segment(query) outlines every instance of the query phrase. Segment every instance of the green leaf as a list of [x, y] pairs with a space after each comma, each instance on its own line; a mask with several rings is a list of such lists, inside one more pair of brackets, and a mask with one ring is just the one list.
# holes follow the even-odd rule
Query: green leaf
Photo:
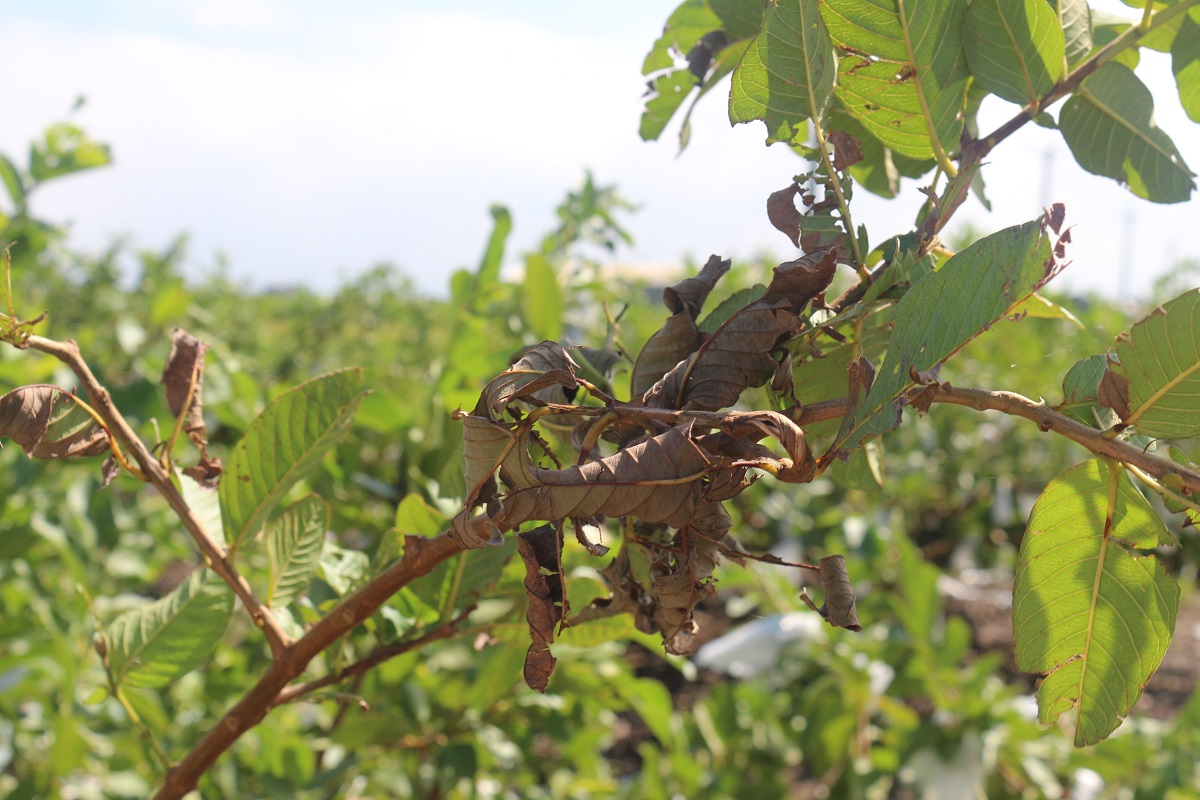
[[536, 254], [526, 256], [522, 303], [523, 315], [530, 331], [539, 339], [557, 341], [562, 337], [562, 318], [564, 310], [563, 292], [558, 283], [558, 276], [546, 258]]
[[1128, 382], [1130, 414], [1124, 421], [1146, 435], [1168, 438], [1190, 437], [1200, 432], [1200, 290], [1191, 290], [1156, 309], [1117, 338], [1115, 348], [1120, 363], [1119, 370]]
[[309, 495], [294, 503], [266, 526], [269, 579], [266, 601], [269, 607], [284, 607], [305, 592], [318, 567], [325, 536], [330, 524], [331, 512], [327, 503], [316, 495]]
[[322, 578], [337, 595], [343, 597], [357, 589], [364, 581], [369, 574], [370, 566], [368, 555], [362, 551], [344, 548], [329, 540], [324, 540], [319, 560], [319, 571]]
[[1195, 122], [1200, 122], [1200, 9], [1192, 9], [1181, 21], [1180, 27], [1171, 47], [1172, 69], [1176, 82], [1182, 106], [1190, 119]]
[[1065, 36], [1057, 14], [1044, 0], [974, 0], [967, 11], [963, 46], [972, 74], [982, 87], [1005, 100], [1024, 106], [1046, 94], [1065, 75]]
[[676, 62], [673, 53], [686, 53], [705, 35], [722, 27], [722, 21], [704, 0], [686, 0], [673, 11], [665, 24], [663, 34], [654, 44], [644, 60], [642, 74], [646, 75], [674, 67]]
[[419, 494], [409, 494], [398, 505], [395, 516], [394, 525], [400, 535], [413, 534], [428, 537], [435, 536], [448, 527], [448, 520], [443, 514], [424, 500]]
[[1077, 709], [1074, 743], [1078, 746], [1093, 744], [1107, 737], [1131, 710], [1169, 645], [1176, 618], [1180, 590], [1159, 559], [1136, 551], [1173, 543], [1170, 534], [1146, 501], [1117, 468], [1092, 460], [1071, 468], [1049, 484], [1035, 504], [1021, 548], [1015, 580], [1013, 613], [1016, 663], [1021, 671], [1046, 674], [1037, 694], [1041, 722], [1053, 722], [1064, 712]]
[[19, 172], [13, 163], [5, 156], [0, 153], [0, 179], [3, 183], [10, 197], [15, 208], [19, 211], [23, 206], [27, 192]]
[[889, 432], [899, 423], [901, 395], [912, 386], [911, 371], [932, 370], [1000, 319], [1011, 315], [1014, 309], [1053, 276], [1060, 267], [1062, 241], [1056, 243], [1048, 227], [1054, 221], [1048, 216], [989, 235], [951, 257], [942, 268], [923, 277], [901, 298], [895, 313], [895, 326], [885, 359], [861, 405], [849, 411], [832, 447], [821, 459], [823, 463], [859, 446], [867, 437]]
[[729, 119], [733, 124], [760, 119], [766, 124], [768, 132], [767, 142], [791, 142], [804, 137], [805, 123], [811, 117], [818, 117], [824, 113], [832, 96], [837, 64], [832, 45], [818, 9], [818, 0], [793, 0], [786, 3], [773, 3], [768, 7], [761, 31], [749, 45], [740, 63], [733, 71], [729, 108]]
[[658, 139], [675, 113], [699, 82], [695, 75], [688, 68], [681, 68], [656, 78], [653, 84], [654, 93], [646, 100], [639, 128], [639, 135], [645, 141], [653, 141]]
[[1107, 63], [1087, 78], [1064, 105], [1059, 118], [1060, 129], [1078, 163], [1087, 171], [1115, 179], [1139, 197], [1161, 203], [1186, 202], [1194, 189], [1193, 175], [1169, 137], [1156, 126], [1153, 117], [1153, 100], [1150, 92], [1131, 70], [1121, 64]]
[[498, 283], [502, 264], [505, 244], [512, 227], [511, 215], [507, 208], [502, 205], [491, 205], [489, 211], [493, 219], [493, 229], [476, 273], [473, 279], [471, 301], [473, 307], [477, 309], [481, 303]]
[[116, 683], [132, 687], [155, 688], [166, 685], [192, 669], [207, 656], [221, 636], [233, 611], [234, 597], [231, 590], [209, 570], [198, 570], [174, 591], [157, 601], [122, 614], [107, 627], [109, 668]]
[[440, 564], [413, 586], [414, 592], [422, 603], [441, 612], [441, 619], [449, 619], [455, 611], [464, 607], [483, 596], [498, 580], [505, 566], [516, 551], [516, 537], [507, 537], [503, 544], [479, 549], [465, 551], [451, 559]]
[[1063, 379], [1063, 401], [1056, 410], [1084, 424], [1094, 427], [1099, 423], [1102, 428], [1107, 429], [1118, 420], [1112, 410], [1099, 404], [1099, 388], [1108, 366], [1108, 357], [1100, 353], [1081, 360], [1071, 367]]
[[246, 537], [254, 535], [262, 526], [267, 516], [293, 485], [318, 464], [328, 450], [349, 430], [355, 410], [364, 396], [362, 369], [351, 369], [331, 373], [311, 380], [275, 398], [251, 425], [235, 447], [219, 486], [223, 526], [231, 548], [237, 549]]
[[29, 176], [35, 184], [69, 174], [106, 165], [112, 162], [109, 147], [89, 138], [81, 128], [71, 123], [58, 123], [47, 128], [42, 142], [36, 142], [31, 146]]
[[1046, 0], [1053, 10], [1058, 21], [1058, 26], [1064, 32], [1065, 58], [1068, 66], [1072, 67], [1088, 55], [1093, 47], [1092, 22], [1091, 10], [1086, 0]]
[[1014, 309], [1014, 317], [1030, 317], [1048, 319], [1064, 319], [1081, 330], [1086, 330], [1086, 326], [1068, 309], [1060, 304], [1050, 300], [1039, 293], [1035, 293]]
[[962, 47], [962, 27], [966, 4], [958, 0], [930, 0], [926, 2], [882, 3], [875, 0], [831, 0], [821, 3], [822, 16], [833, 40], [856, 54], [843, 56], [839, 64], [837, 96], [847, 110], [887, 147], [913, 159], [928, 159], [957, 147], [963, 125], [962, 116], [969, 73]]

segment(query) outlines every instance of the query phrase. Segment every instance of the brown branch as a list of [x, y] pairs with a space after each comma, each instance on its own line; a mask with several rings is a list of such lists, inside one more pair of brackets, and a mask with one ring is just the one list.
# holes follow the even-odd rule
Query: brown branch
[[1008, 121], [986, 136], [964, 143], [960, 157], [960, 164], [964, 166], [981, 162], [997, 145], [1055, 102], [1078, 88], [1082, 81], [1124, 49], [1134, 44], [1153, 30], [1165, 24], [1175, 17], [1200, 4], [1200, 0], [1186, 0], [1178, 4], [1164, 9], [1141, 23], [1132, 25], [1099, 51], [1082, 63], [1059, 83]]
[[132, 457], [149, 483], [163, 496], [197, 545], [206, 563], [227, 583], [242, 602], [254, 623], [262, 630], [274, 658], [278, 659], [290, 644], [289, 639], [270, 610], [255, 595], [249, 583], [226, 557], [227, 552], [223, 545], [211, 536], [202, 523], [194, 514], [171, 479], [170, 475], [152, 455], [116, 407], [108, 390], [99, 382], [82, 356], [79, 347], [73, 340], [58, 341], [31, 334], [25, 341], [25, 346], [56, 357], [70, 368], [80, 381], [92, 405], [103, 421], [109, 432]]
[[355, 593], [340, 602], [300, 639], [290, 646], [272, 664], [256, 685], [222, 717], [167, 776], [154, 800], [177, 800], [196, 787], [199, 779], [242, 734], [261, 722], [288, 684], [303, 673], [309, 663], [339, 638], [369, 617], [389, 598], [413, 580], [426, 574], [438, 564], [462, 551], [464, 547], [445, 532], [433, 538], [406, 536], [404, 556]]
[[376, 650], [366, 657], [336, 672], [317, 679], [290, 686], [280, 692], [273, 702], [272, 706], [288, 703], [319, 689], [362, 674], [368, 670], [386, 661], [456, 634], [463, 621], [476, 609], [472, 604], [452, 619], [432, 629], [415, 639], [399, 642]]
[[952, 387], [946, 384], [935, 384], [924, 388], [932, 402], [961, 405], [980, 410], [995, 410], [1034, 421], [1042, 432], [1054, 432], [1080, 444], [1097, 455], [1112, 458], [1136, 467], [1158, 479], [1168, 474], [1178, 475], [1187, 491], [1200, 496], [1200, 473], [1173, 461], [1147, 452], [1141, 448], [1124, 441], [1106, 437], [1105, 432], [1079, 422], [1056, 411], [1048, 405], [1011, 392]]

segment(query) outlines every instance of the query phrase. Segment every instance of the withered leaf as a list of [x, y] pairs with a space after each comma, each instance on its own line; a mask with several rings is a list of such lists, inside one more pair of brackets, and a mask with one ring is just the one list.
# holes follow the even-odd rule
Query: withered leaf
[[703, 338], [696, 325], [696, 319], [706, 300], [719, 279], [728, 272], [731, 262], [713, 254], [699, 274], [664, 289], [663, 302], [672, 313], [661, 329], [649, 338], [637, 357], [631, 376], [631, 395], [639, 398], [666, 373], [698, 348]]
[[718, 559], [718, 543], [724, 539], [731, 526], [730, 516], [719, 502], [707, 502], [700, 507], [689, 525], [677, 533], [672, 547], [660, 549], [650, 566], [651, 598], [657, 607], [653, 614], [656, 627], [663, 637], [666, 652], [678, 655], [689, 655], [696, 649], [698, 628], [694, 619], [696, 603], [715, 592], [712, 574]]
[[184, 417], [183, 430], [199, 451], [200, 459], [197, 465], [188, 468], [186, 472], [206, 488], [214, 488], [218, 483], [222, 468], [220, 459], [209, 455], [207, 448], [207, 431], [203, 416], [202, 388], [207, 344], [182, 329], [175, 329], [172, 336], [172, 347], [163, 371], [161, 382], [164, 386], [169, 409], [175, 417]]
[[[857, 423], [857, 419], [861, 406], [871, 389], [875, 375], [875, 369], [868, 359], [860, 357], [847, 364], [847, 370], [849, 387], [847, 412], [844, 416], [837, 440], [841, 442], [843, 433], [852, 429]], [[894, 410], [896, 424], [899, 424], [901, 412], [897, 404]], [[848, 457], [847, 453], [839, 452], [843, 458]]]
[[831, 250], [782, 264], [775, 268], [772, 281], [764, 295], [735, 313], [707, 339], [690, 359], [679, 364], [646, 392], [643, 401], [649, 407], [713, 411], [733, 405], [746, 388], [759, 384], [775, 371], [777, 364], [770, 354], [782, 339], [790, 335], [800, 324], [799, 315], [811, 299], [824, 290], [832, 279], [836, 270], [836, 252]]
[[845, 569], [844, 558], [838, 555], [823, 558], [818, 569], [826, 600], [819, 608], [802, 588], [800, 599], [812, 610], [816, 612], [833, 626], [845, 628], [857, 632], [862, 630], [855, 609], [855, 597]]
[[715, 285], [730, 269], [731, 261], [716, 255], [711, 255], [700, 273], [663, 290], [663, 302], [673, 314], [687, 313], [695, 320]]
[[550, 650], [555, 634], [555, 629], [567, 611], [561, 565], [562, 539], [555, 525], [543, 525], [517, 536], [518, 552], [527, 569], [524, 584], [529, 602], [527, 616], [531, 640], [524, 666], [524, 678], [529, 687], [539, 692], [545, 692], [556, 662]]
[[843, 131], [835, 130], [829, 133], [828, 142], [832, 145], [833, 151], [832, 165], [836, 170], [844, 171], [853, 165], [863, 160], [863, 155], [860, 142], [853, 136]]
[[818, 610], [830, 625], [858, 632], [862, 629], [856, 613], [855, 594], [846, 569], [844, 556], [834, 555], [820, 559], [820, 575], [826, 603]]
[[0, 397], [0, 436], [10, 437], [19, 444], [29, 457], [39, 459], [94, 456], [109, 450], [109, 436], [75, 400], [72, 394], [59, 387], [45, 384], [36, 384], [18, 388]]
[[786, 234], [796, 247], [800, 247], [800, 228], [803, 215], [796, 207], [794, 200], [799, 191], [799, 186], [794, 182], [787, 187], [770, 194], [767, 201], [767, 209], [768, 219], [775, 228]]
[[578, 367], [560, 344], [550, 341], [544, 341], [528, 351], [511, 367], [487, 384], [473, 413], [491, 418], [508, 404], [530, 396], [548, 387], [557, 386], [574, 390], [578, 385], [574, 374]]
[[[702, 493], [702, 482], [709, 464], [706, 454], [691, 440], [692, 423], [674, 427], [661, 434], [625, 448], [612, 456], [561, 470], [533, 468], [524, 437], [477, 417], [464, 417], [465, 430], [497, 431], [501, 437], [509, 437], [509, 446], [499, 448], [505, 453], [501, 476], [512, 491], [495, 498], [495, 511], [483, 517], [470, 515], [471, 505], [453, 519], [451, 534], [467, 547], [480, 547], [494, 539], [496, 530], [507, 531], [529, 520], [557, 521], [571, 517], [613, 517], [631, 515], [653, 523], [659, 522], [678, 528], [690, 522]], [[470, 452], [474, 440], [467, 438], [468, 468], [472, 468]], [[492, 453], [497, 447], [489, 441]], [[501, 464], [494, 460], [492, 470]]]
[[1120, 364], [1110, 354], [1107, 367], [1099, 385], [1098, 398], [1101, 403], [1116, 412], [1123, 421], [1131, 415], [1128, 381], [1120, 371]]

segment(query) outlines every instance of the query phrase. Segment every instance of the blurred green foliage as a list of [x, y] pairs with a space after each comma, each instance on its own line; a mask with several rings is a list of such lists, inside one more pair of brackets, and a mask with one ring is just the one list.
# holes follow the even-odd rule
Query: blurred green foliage
[[[403, 592], [311, 666], [315, 677], [478, 603], [461, 635], [393, 659], [355, 680], [275, 710], [219, 762], [201, 784], [201, 797], [593, 798], [760, 797], [1064, 797], [1099, 774], [1115, 797], [1197, 797], [1195, 699], [1174, 722], [1134, 720], [1109, 742], [1083, 751], [1035, 723], [1026, 683], [1006, 677], [1004, 653], [985, 652], [964, 617], [944, 613], [938, 572], [993, 567], [1001, 585], [1010, 574], [1026, 510], [1046, 482], [1079, 456], [1075, 446], [1008, 417], [942, 407], [888, 436], [873, 470], [862, 453], [811, 485], [784, 488], [762, 481], [732, 503], [736, 533], [755, 549], [798, 547], [805, 561], [844, 551], [859, 592], [860, 635], [816, 626], [780, 644], [770, 669], [742, 680], [699, 669], [620, 618], [571, 630], [555, 648], [560, 664], [545, 696], [524, 688], [523, 576], [508, 547], [466, 554]], [[370, 390], [352, 429], [291, 496], [315, 492], [331, 502], [333, 516], [317, 582], [290, 611], [293, 627], [309, 622], [394, 557], [403, 533], [430, 535], [441, 529], [463, 494], [459, 431], [449, 412], [473, 404], [481, 385], [544, 335], [634, 354], [665, 316], [643, 284], [602, 267], [592, 254], [630, 241], [620, 215], [632, 206], [590, 176], [558, 209], [559, 224], [523, 262], [521, 277], [502, 270], [509, 212], [493, 207], [495, 229], [476, 268], [455, 273], [447, 299], [420, 298], [397, 270], [379, 265], [327, 297], [306, 291], [252, 292], [220, 273], [184, 278], [185, 240], [153, 253], [119, 245], [97, 255], [74, 252], [59, 228], [32, 216], [26, 198], [42, 182], [107, 161], [107, 150], [70, 126], [55, 126], [24, 169], [0, 162], [10, 199], [0, 218], [0, 243], [13, 242], [14, 303], [22, 317], [50, 311], [39, 333], [75, 340], [143, 438], [159, 442], [173, 422], [157, 385], [177, 325], [211, 344], [203, 396], [213, 451], [223, 457], [270, 398], [319, 372], [361, 364]], [[267, 667], [269, 656], [246, 617], [238, 614], [210, 660], [161, 691], [127, 689], [128, 710], [112, 697], [92, 642], [97, 626], [177, 585], [198, 558], [160, 498], [125, 477], [102, 491], [97, 463], [36, 463], [9, 446], [0, 451], [0, 797], [134, 798], [146, 796], [163, 776], [155, 751], [179, 758]], [[1058, 402], [1062, 376], [1078, 359], [1105, 351], [1129, 315], [1104, 300], [1062, 300], [1081, 322], [1028, 317], [978, 338], [942, 372], [955, 385], [1001, 387]], [[808, 614], [787, 571], [751, 563], [722, 567], [719, 594], [704, 610], [718, 632], [732, 621]], [[0, 350], [0, 392], [38, 381], [74, 384], [58, 361], [6, 347]], [[568, 545], [569, 592], [577, 609], [604, 590], [595, 573], [605, 562]], [[763, 283], [773, 263], [736, 262], [724, 293]], [[600, 364], [589, 378], [621, 398], [628, 394], [628, 358], [611, 381]], [[245, 572], [260, 582], [266, 570], [263, 548], [245, 548]]]

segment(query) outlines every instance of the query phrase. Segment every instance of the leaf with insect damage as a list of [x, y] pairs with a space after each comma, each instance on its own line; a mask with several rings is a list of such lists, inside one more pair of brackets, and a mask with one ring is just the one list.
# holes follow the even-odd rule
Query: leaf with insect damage
[[18, 388], [0, 397], [0, 435], [11, 438], [18, 443], [29, 457], [39, 459], [94, 456], [109, 450], [108, 435], [79, 404], [72, 394], [54, 385], [36, 384]]
[[174, 417], [183, 419], [182, 430], [196, 446], [200, 454], [199, 463], [185, 470], [186, 474], [208, 488], [215, 488], [223, 471], [220, 459], [209, 455], [207, 448], [207, 431], [203, 414], [202, 385], [207, 344], [181, 329], [175, 329], [172, 338], [172, 347], [163, 372], [161, 382], [164, 386], [169, 409]]
[[649, 407], [694, 410], [717, 410], [733, 405], [744, 390], [765, 380], [775, 371], [777, 365], [770, 353], [800, 326], [800, 314], [808, 303], [828, 286], [836, 270], [837, 250], [829, 250], [784, 263], [775, 268], [773, 280], [763, 295], [734, 314], [713, 333], [688, 360], [679, 363], [646, 393], [644, 400]]
[[[482, 423], [478, 417], [463, 417], [464, 424], [484, 430], [498, 430], [511, 437], [502, 462], [494, 462], [493, 469], [499, 468], [508, 492], [487, 498], [487, 513], [482, 516], [470, 516], [471, 504], [452, 521], [451, 535], [470, 548], [503, 541], [497, 537], [529, 520], [557, 521], [568, 518], [613, 517], [630, 515], [676, 527], [687, 524], [700, 501], [709, 458], [692, 440], [692, 423], [673, 427], [664, 433], [629, 446], [609, 457], [566, 469], [542, 469], [533, 466], [527, 448], [527, 434], [504, 430], [500, 423]], [[467, 439], [466, 445], [469, 450], [474, 441]]]
[[703, 339], [697, 327], [696, 319], [708, 296], [718, 281], [730, 268], [730, 262], [713, 254], [699, 274], [663, 290], [663, 303], [673, 312], [662, 328], [649, 338], [636, 359], [631, 377], [631, 395], [639, 398], [668, 371], [698, 348]]
[[528, 686], [536, 691], [545, 692], [556, 661], [550, 650], [555, 634], [555, 629], [567, 612], [561, 563], [562, 540], [559, 529], [553, 525], [544, 525], [516, 536], [518, 551], [527, 570], [524, 584], [529, 602], [526, 618], [528, 623], [531, 641], [525, 660], [524, 677]]

